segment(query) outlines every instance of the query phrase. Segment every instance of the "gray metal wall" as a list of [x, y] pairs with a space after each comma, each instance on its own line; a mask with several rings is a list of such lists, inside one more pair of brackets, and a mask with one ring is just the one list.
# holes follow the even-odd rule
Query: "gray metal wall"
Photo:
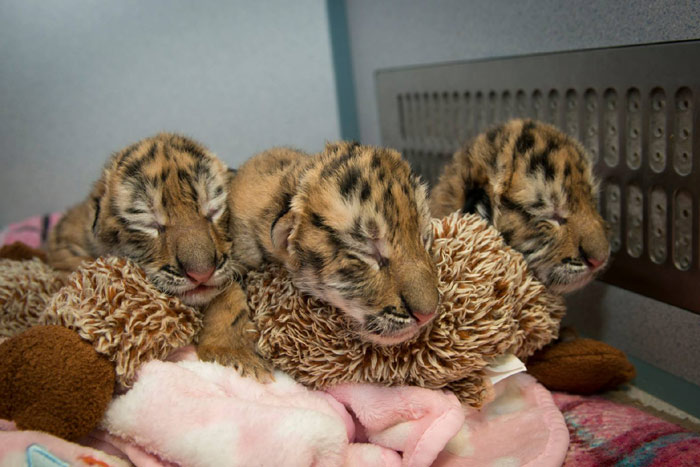
[[700, 2], [687, 0], [629, 0], [619, 1], [597, 0], [383, 0], [347, 0], [346, 4], [361, 138], [364, 143], [380, 144], [373, 75], [377, 69], [395, 67], [589, 48], [700, 38]]
[[282, 1], [208, 0], [197, 1], [147, 0], [94, 1], [90, 0], [0, 0], [0, 212], [0, 225], [37, 213], [61, 209], [83, 198], [109, 154], [127, 144], [161, 130], [181, 131], [204, 142], [232, 166], [260, 150], [277, 144], [291, 145], [308, 150], [319, 150], [327, 139], [339, 138], [338, 112], [325, 1], [317, 0]]

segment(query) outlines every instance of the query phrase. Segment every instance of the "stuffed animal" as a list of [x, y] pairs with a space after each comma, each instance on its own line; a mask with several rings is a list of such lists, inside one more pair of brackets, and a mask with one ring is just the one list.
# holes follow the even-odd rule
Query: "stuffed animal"
[[539, 350], [527, 360], [527, 370], [542, 384], [550, 390], [585, 395], [613, 389], [632, 380], [636, 374], [635, 368], [622, 351], [600, 341], [578, 337], [574, 331], [568, 328], [561, 329], [560, 338]]
[[141, 364], [152, 359], [165, 359], [172, 351], [191, 342], [201, 327], [201, 318], [198, 312], [182, 304], [178, 299], [164, 295], [152, 286], [142, 271], [129, 261], [112, 257], [86, 263], [66, 280], [36, 257], [28, 261], [0, 260], [0, 307], [3, 311], [0, 321], [0, 336], [25, 331], [0, 343], [0, 418], [13, 420], [19, 428], [44, 431], [69, 440], [75, 440], [87, 434], [99, 423], [115, 391], [130, 387]]
[[[499, 234], [477, 216], [453, 216], [434, 221], [434, 254], [440, 274], [441, 303], [438, 317], [415, 338], [398, 346], [382, 347], [358, 340], [346, 315], [297, 291], [283, 269], [274, 267], [250, 274], [247, 280], [248, 299], [259, 331], [258, 346], [264, 355], [301, 382], [319, 389], [348, 380], [386, 384], [413, 384], [430, 388], [451, 388], [464, 403], [478, 406], [490, 398], [492, 390], [485, 372], [490, 360], [508, 352], [524, 358], [555, 338], [564, 308], [561, 298], [550, 294], [528, 272], [522, 257], [503, 243]], [[13, 371], [0, 371], [0, 400], [12, 393], [28, 393], [32, 389], [13, 376], [29, 368], [35, 387], [44, 389], [31, 397], [49, 402], [20, 422], [20, 428], [46, 430], [64, 437], [89, 432], [95, 425], [88, 416], [75, 415], [74, 420], [85, 420], [84, 426], [49, 430], [40, 423], [52, 405], [61, 404], [51, 383], [57, 375], [84, 391], [84, 368], [74, 358], [39, 366], [58, 339], [65, 339], [64, 349], [84, 347], [83, 342], [90, 343], [94, 352], [112, 362], [114, 382], [104, 375], [93, 375], [98, 388], [129, 388], [140, 365], [149, 359], [164, 358], [173, 350], [192, 341], [202, 325], [199, 314], [172, 297], [165, 296], [151, 286], [142, 272], [127, 260], [108, 258], [85, 264], [65, 281], [38, 259], [23, 261], [0, 260], [0, 308], [8, 312], [0, 323], [0, 336], [20, 331], [7, 323], [38, 324], [59, 324], [76, 332], [84, 341], [64, 338], [54, 331], [50, 341], [38, 335], [25, 333], [0, 344], [0, 350], [13, 355]], [[79, 400], [84, 396], [78, 392], [59, 396]], [[13, 415], [1, 412], [0, 418]], [[97, 391], [91, 397], [99, 399]]]
[[511, 352], [523, 360], [556, 337], [560, 321], [565, 311], [561, 297], [550, 294], [529, 272], [522, 256], [504, 244], [499, 233], [477, 215], [462, 216], [456, 213], [433, 221], [433, 254], [438, 268], [441, 303], [436, 317], [417, 337], [398, 345], [380, 346], [358, 340], [353, 333], [352, 324], [345, 315], [335, 312], [333, 308], [298, 292], [283, 269], [272, 267], [260, 272], [249, 273], [247, 288], [249, 304], [260, 334], [258, 345], [262, 354], [298, 381], [315, 388], [324, 388], [342, 382], [372, 382], [386, 385], [409, 384], [430, 388], [449, 388], [465, 403], [478, 407], [491, 396], [491, 381], [485, 377], [486, 367], [497, 357]]

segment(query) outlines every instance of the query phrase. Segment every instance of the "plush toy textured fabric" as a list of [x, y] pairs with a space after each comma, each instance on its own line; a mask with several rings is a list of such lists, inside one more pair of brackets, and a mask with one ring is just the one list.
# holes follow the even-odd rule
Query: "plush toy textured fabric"
[[[5, 259], [0, 260], [0, 324], [0, 337], [11, 337], [40, 322], [46, 306], [52, 297], [63, 285], [61, 275], [36, 258], [24, 261]], [[10, 256], [15, 256], [15, 248], [4, 247], [2, 252]]]
[[114, 363], [117, 381], [122, 388], [130, 387], [141, 364], [151, 359], [164, 359], [174, 350], [190, 343], [201, 329], [201, 316], [199, 312], [185, 305], [179, 300], [161, 293], [151, 285], [142, 270], [130, 261], [114, 257], [108, 257], [85, 263], [65, 280], [47, 265], [35, 258], [28, 261], [0, 260], [0, 304], [4, 312], [0, 315], [0, 336], [13, 336], [36, 324], [58, 324], [74, 331], [93, 346], [96, 351]]
[[[452, 389], [460, 400], [477, 407], [491, 396], [492, 388], [483, 371], [491, 360], [508, 352], [524, 358], [556, 337], [564, 306], [560, 297], [552, 295], [528, 272], [523, 258], [503, 243], [499, 234], [476, 215], [453, 215], [433, 222], [434, 244], [433, 253], [439, 269], [441, 302], [436, 319], [418, 336], [403, 344], [383, 347], [360, 341], [344, 314], [297, 291], [283, 269], [272, 267], [250, 275], [247, 282], [248, 299], [260, 332], [258, 343], [261, 352], [278, 367], [299, 381], [314, 388], [324, 388], [344, 382], [372, 382], [387, 385], [410, 385]], [[41, 324], [60, 324], [74, 330], [115, 364], [117, 383], [129, 387], [139, 366], [149, 359], [164, 359], [171, 350], [191, 342], [201, 326], [199, 314], [176, 299], [162, 294], [152, 287], [141, 271], [128, 261], [114, 258], [106, 258], [87, 263], [69, 277], [65, 286], [52, 295], [39, 319], [27, 306], [18, 310], [26, 322], [37, 321]], [[21, 284], [28, 296], [54, 274], [46, 265], [34, 260], [34, 280]]]
[[179, 299], [164, 294], [153, 287], [141, 269], [128, 260], [114, 257], [109, 257], [86, 263], [69, 277], [66, 285], [54, 294], [43, 315], [43, 322], [47, 324], [59, 324], [75, 331], [85, 340], [91, 343], [97, 352], [108, 357], [115, 365], [117, 381], [124, 387], [130, 387], [141, 364], [153, 359], [165, 359], [173, 350], [191, 343], [201, 328], [201, 316], [199, 312], [183, 304]]
[[462, 216], [456, 213], [433, 221], [434, 240], [433, 253], [438, 266], [441, 303], [435, 320], [417, 337], [403, 344], [384, 347], [358, 341], [347, 318], [331, 307], [297, 292], [284, 270], [275, 267], [249, 274], [247, 289], [249, 303], [260, 333], [258, 344], [261, 352], [279, 368], [293, 376], [296, 380], [315, 388], [321, 389], [343, 382], [372, 382], [387, 385], [408, 384], [431, 388], [452, 389], [461, 401], [477, 407], [490, 397], [491, 386], [483, 371], [491, 360], [506, 353], [512, 353], [523, 359], [555, 338], [565, 309], [561, 297], [552, 295], [528, 271], [522, 256], [504, 244], [498, 232], [476, 215]]

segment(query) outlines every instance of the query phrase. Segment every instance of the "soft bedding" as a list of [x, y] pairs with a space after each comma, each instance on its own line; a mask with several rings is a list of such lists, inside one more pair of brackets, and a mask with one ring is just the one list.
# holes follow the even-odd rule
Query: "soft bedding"
[[554, 400], [565, 417], [571, 440], [565, 464], [573, 466], [593, 466], [608, 465], [631, 466], [700, 466], [700, 434], [692, 432], [633, 407], [609, 401], [599, 397], [585, 397], [560, 393], [554, 393]]
[[[575, 396], [562, 393], [554, 393], [554, 402], [564, 415], [568, 432], [563, 435], [572, 437], [564, 461], [564, 466], [590, 466], [609, 465], [632, 466], [700, 466], [700, 435], [650, 415], [638, 409], [596, 397]], [[0, 466], [29, 465], [58, 466], [66, 465], [87, 466], [119, 466], [133, 464], [141, 466], [172, 466], [176, 465], [146, 451], [143, 447], [103, 431], [97, 431], [83, 441], [88, 447], [67, 442], [43, 433], [14, 431], [12, 422], [0, 421]], [[489, 429], [497, 431], [510, 423], [503, 409], [516, 406], [512, 397], [504, 397], [502, 392], [499, 398], [480, 412], [474, 410], [465, 412], [465, 420], [457, 432], [442, 449], [433, 464], [438, 466], [483, 465], [490, 464], [485, 459], [473, 457], [476, 452], [487, 452], [473, 435]], [[345, 424], [346, 429], [356, 428], [354, 442], [348, 444], [344, 459], [347, 465], [412, 465], [396, 451], [371, 443], [353, 418], [351, 424]], [[499, 444], [499, 458], [490, 465], [558, 465], [555, 460], [545, 461], [544, 456], [526, 464], [521, 464], [512, 456], [507, 455], [508, 450], [522, 450], [531, 439], [528, 434], [537, 433], [535, 429], [528, 428], [524, 433], [503, 432], [491, 438]], [[562, 434], [553, 431], [549, 433], [553, 453], [562, 453], [557, 447]], [[479, 416], [489, 418], [489, 412], [494, 424], [470, 422], [470, 417]], [[521, 374], [520, 380], [525, 383], [529, 377]], [[493, 412], [501, 413], [500, 417], [493, 418]], [[539, 394], [548, 400], [546, 391]], [[39, 457], [44, 463], [35, 463]]]
[[46, 240], [49, 231], [58, 221], [61, 217], [63, 213], [57, 212], [55, 213], [47, 214], [31, 217], [16, 223], [12, 223], [5, 228], [0, 230], [0, 246], [4, 245], [8, 245], [18, 241], [23, 243], [33, 248], [40, 248]]
[[[26, 465], [35, 466], [84, 465], [88, 466], [263, 465], [360, 465], [365, 466], [424, 465], [455, 466], [486, 465], [598, 465], [616, 463], [620, 465], [700, 465], [700, 436], [633, 408], [597, 399], [550, 393], [527, 374], [517, 374], [495, 383], [496, 398], [480, 410], [460, 406], [452, 393], [412, 387], [380, 387], [349, 383], [324, 392], [307, 390], [279, 372], [275, 383], [264, 386], [238, 376], [233, 370], [197, 361], [191, 348], [183, 348], [166, 362], [152, 361], [143, 366], [133, 389], [114, 398], [100, 428], [76, 445], [44, 433], [16, 430], [12, 421], [0, 421], [0, 466]], [[20, 241], [38, 248], [48, 228], [60, 218], [60, 214], [33, 218], [0, 231], [0, 245]]]
[[[481, 410], [463, 407], [452, 393], [415, 387], [381, 387], [365, 384], [345, 384], [324, 392], [308, 390], [279, 372], [274, 383], [263, 385], [218, 365], [197, 361], [193, 348], [184, 348], [168, 362], [152, 361], [143, 366], [132, 389], [114, 399], [104, 418], [101, 429], [84, 442], [140, 466], [173, 465], [202, 466], [210, 465], [363, 466], [421, 466], [514, 465], [559, 466], [567, 452], [568, 434], [565, 424], [549, 393], [532, 378], [522, 373], [507, 378], [495, 384], [496, 398]], [[16, 457], [31, 444], [43, 445], [45, 438], [33, 440], [33, 433], [24, 433], [25, 446], [15, 442], [13, 450], [1, 454]], [[0, 433], [0, 447], [5, 439], [19, 436], [9, 429], [5, 431]], [[53, 438], [48, 451], [57, 443], [70, 444]], [[62, 445], [63, 453], [71, 450]]]

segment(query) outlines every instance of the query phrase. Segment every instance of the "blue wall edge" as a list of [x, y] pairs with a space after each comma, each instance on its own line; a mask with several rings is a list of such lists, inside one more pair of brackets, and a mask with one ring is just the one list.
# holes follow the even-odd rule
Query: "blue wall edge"
[[346, 140], [352, 140], [359, 141], [360, 137], [352, 66], [352, 60], [350, 50], [350, 42], [346, 10], [345, 0], [326, 0], [332, 57], [335, 77], [341, 137]]
[[637, 370], [637, 375], [632, 383], [640, 389], [664, 401], [697, 418], [700, 418], [700, 387], [694, 384], [660, 369], [638, 358], [628, 355], [629, 360], [633, 363]]

